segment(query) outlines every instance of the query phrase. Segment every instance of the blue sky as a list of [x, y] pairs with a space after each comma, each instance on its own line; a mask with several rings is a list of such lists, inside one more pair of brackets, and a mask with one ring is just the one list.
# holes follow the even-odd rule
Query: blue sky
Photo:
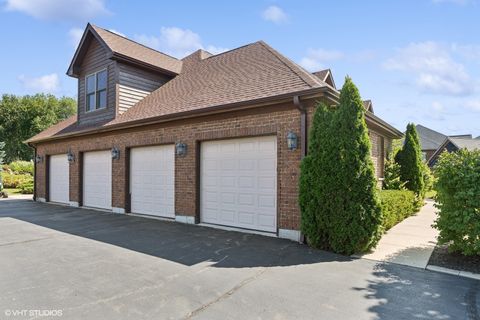
[[408, 122], [419, 123], [446, 134], [472, 133], [475, 137], [480, 134], [480, 4], [478, 0], [326, 1], [167, 1], [49, 0], [0, 0], [0, 93], [27, 94], [43, 92], [76, 97], [76, 80], [65, 75], [76, 45], [87, 22], [91, 22], [180, 58], [200, 47], [215, 53], [259, 40], [263, 40], [310, 71], [331, 67], [338, 87], [342, 85], [347, 73], [358, 86], [364, 99], [373, 99], [375, 113], [403, 131]]

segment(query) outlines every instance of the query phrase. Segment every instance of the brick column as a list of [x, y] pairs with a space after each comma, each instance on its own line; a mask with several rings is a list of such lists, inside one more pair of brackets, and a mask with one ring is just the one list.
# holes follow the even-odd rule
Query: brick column
[[128, 158], [127, 149], [123, 146], [117, 147], [120, 151], [120, 159], [112, 159], [112, 208], [113, 212], [120, 213], [126, 213], [126, 198], [128, 190], [127, 186], [128, 180], [127, 174], [128, 172]]

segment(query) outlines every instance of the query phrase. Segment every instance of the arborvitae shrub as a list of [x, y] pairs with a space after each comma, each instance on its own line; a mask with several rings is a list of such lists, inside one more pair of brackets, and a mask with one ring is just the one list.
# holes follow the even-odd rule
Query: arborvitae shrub
[[301, 169], [300, 188], [300, 204], [302, 212], [302, 230], [311, 245], [336, 252], [346, 254], [365, 251], [376, 245], [382, 233], [382, 215], [380, 206], [377, 196], [376, 181], [371, 156], [371, 147], [365, 120], [365, 112], [359, 92], [348, 76], [340, 93], [340, 105], [333, 110], [321, 105], [317, 108], [311, 130], [309, 145], [309, 154], [303, 161]]

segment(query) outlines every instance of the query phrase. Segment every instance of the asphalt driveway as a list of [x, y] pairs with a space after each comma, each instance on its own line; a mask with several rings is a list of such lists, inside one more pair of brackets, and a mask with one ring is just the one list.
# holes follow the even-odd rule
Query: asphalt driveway
[[0, 201], [0, 319], [50, 318], [55, 319], [324, 319], [477, 319], [480, 306], [480, 281], [473, 280], [392, 264], [350, 258], [312, 249], [286, 240], [130, 216], [37, 203], [26, 200]]

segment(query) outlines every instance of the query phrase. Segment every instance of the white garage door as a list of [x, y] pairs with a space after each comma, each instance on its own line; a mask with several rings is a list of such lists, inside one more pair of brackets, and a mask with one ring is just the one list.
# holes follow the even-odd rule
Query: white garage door
[[141, 147], [131, 149], [130, 160], [130, 181], [131, 203], [131, 212], [171, 218], [175, 218], [174, 205], [174, 197], [175, 189], [174, 180], [175, 170], [174, 166], [175, 160], [174, 145], [165, 145], [163, 146]]
[[83, 162], [83, 206], [92, 207], [108, 209], [112, 209], [112, 160], [110, 151], [99, 151], [97, 152], [88, 152], [84, 153]]
[[49, 201], [63, 203], [69, 203], [69, 165], [66, 153], [59, 155], [54, 155], [50, 156], [49, 161]]
[[263, 137], [247, 138], [206, 142], [201, 144], [201, 222], [272, 232], [276, 232], [277, 208], [276, 202], [277, 176], [277, 154], [276, 137]]

